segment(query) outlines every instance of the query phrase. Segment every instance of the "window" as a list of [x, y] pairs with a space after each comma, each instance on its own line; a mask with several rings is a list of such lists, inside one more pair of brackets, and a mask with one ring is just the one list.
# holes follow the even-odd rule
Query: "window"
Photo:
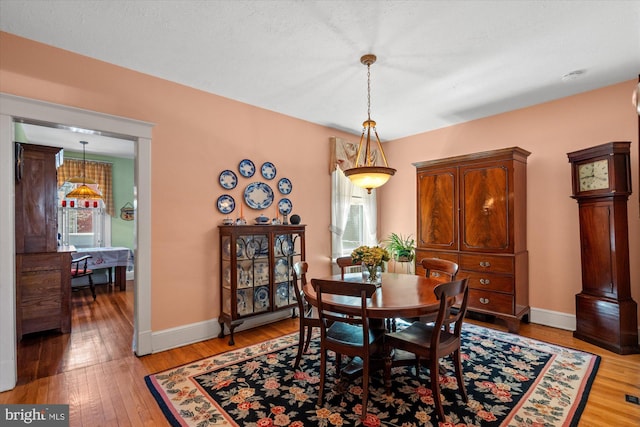
[[353, 250], [362, 245], [364, 238], [364, 232], [363, 201], [361, 197], [357, 196], [352, 196], [347, 221], [342, 238], [342, 252], [341, 256], [350, 255]]
[[366, 190], [355, 186], [338, 167], [332, 174], [332, 216], [331, 220], [332, 242], [332, 257], [335, 261], [337, 257], [350, 255], [353, 250], [362, 245], [377, 245], [377, 218], [375, 189], [369, 195]]
[[58, 190], [58, 234], [61, 245], [72, 245], [79, 248], [110, 246], [110, 216], [105, 212], [103, 200], [90, 200], [86, 201], [78, 199], [65, 199], [65, 195], [74, 188], [77, 184], [65, 182]]

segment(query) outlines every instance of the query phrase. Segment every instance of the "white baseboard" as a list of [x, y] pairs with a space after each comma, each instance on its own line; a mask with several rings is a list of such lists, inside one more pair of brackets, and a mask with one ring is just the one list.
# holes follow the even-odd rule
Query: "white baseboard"
[[532, 307], [530, 313], [530, 322], [534, 323], [566, 330], [575, 331], [576, 327], [576, 320], [575, 315], [543, 309], [535, 308]]
[[[206, 321], [164, 330], [151, 333], [151, 352], [155, 353], [171, 349], [218, 337], [220, 330], [220, 326], [216, 318]], [[560, 329], [572, 331], [576, 330], [576, 320], [575, 315], [543, 309], [535, 308], [531, 308], [530, 322]], [[234, 332], [252, 328], [291, 316], [291, 312], [287, 310], [247, 319], [243, 324], [238, 326]], [[225, 338], [228, 339], [229, 331], [225, 329]]]
[[[217, 338], [220, 332], [220, 326], [217, 319], [213, 319], [206, 321], [182, 326], [152, 333], [152, 353], [155, 353], [214, 338]], [[284, 319], [291, 316], [291, 310], [282, 311], [246, 319], [244, 323], [235, 328], [234, 333], [240, 331], [252, 328], [278, 320]], [[228, 339], [229, 332], [225, 327], [225, 338]]]
[[[575, 315], [571, 314], [536, 308], [531, 308], [530, 318], [530, 322], [542, 325], [570, 331], [576, 331], [576, 319]], [[638, 329], [638, 341], [640, 345], [640, 326]]]

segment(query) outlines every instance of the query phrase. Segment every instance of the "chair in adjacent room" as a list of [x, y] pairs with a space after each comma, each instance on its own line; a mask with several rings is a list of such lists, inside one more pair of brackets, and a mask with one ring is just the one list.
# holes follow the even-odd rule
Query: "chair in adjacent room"
[[[369, 320], [367, 316], [367, 301], [376, 291], [376, 285], [365, 283], [312, 279], [311, 282], [316, 292], [319, 317], [321, 324], [321, 356], [320, 379], [318, 398], [318, 405], [322, 407], [327, 367], [327, 354], [329, 350], [335, 352], [336, 378], [340, 375], [342, 355], [353, 358], [358, 357], [362, 360], [362, 420], [366, 418], [369, 388], [370, 356], [375, 353], [380, 353], [383, 348], [384, 330], [370, 328]], [[344, 310], [337, 306], [328, 307], [323, 298], [347, 296], [360, 298], [360, 304]]]
[[358, 271], [361, 269], [361, 265], [357, 263], [354, 263], [351, 256], [346, 256], [342, 257], [338, 257], [336, 260], [337, 265], [341, 268], [341, 278], [344, 279], [344, 276], [347, 271]]
[[320, 328], [321, 326], [319, 317], [317, 315], [317, 311], [307, 300], [304, 293], [304, 288], [307, 284], [306, 276], [308, 269], [308, 262], [301, 261], [294, 264], [293, 271], [293, 280], [299, 315], [299, 337], [298, 350], [295, 361], [294, 368], [298, 368], [302, 358], [302, 354], [308, 350], [310, 344], [313, 328]]
[[[96, 293], [92, 275], [93, 275], [93, 271], [88, 268], [88, 260], [93, 257], [90, 255], [86, 255], [76, 258], [72, 258], [71, 265], [71, 286], [72, 290], [77, 290], [88, 287], [90, 287], [94, 302], [96, 299]], [[89, 283], [78, 283], [82, 277], [87, 277]]]
[[[441, 400], [439, 383], [440, 367], [439, 359], [452, 354], [459, 391], [464, 401], [468, 401], [462, 372], [461, 355], [461, 334], [464, 317], [466, 312], [469, 292], [468, 285], [468, 278], [445, 283], [436, 286], [434, 292], [440, 301], [439, 308], [435, 323], [429, 324], [419, 321], [413, 322], [409, 327], [397, 332], [390, 332], [385, 335], [385, 385], [387, 393], [390, 393], [392, 360], [391, 355], [393, 350], [402, 350], [416, 355], [416, 376], [420, 377], [421, 362], [428, 359], [433, 398], [440, 421], [445, 422], [444, 412]], [[453, 306], [458, 306], [458, 310], [452, 310]]]

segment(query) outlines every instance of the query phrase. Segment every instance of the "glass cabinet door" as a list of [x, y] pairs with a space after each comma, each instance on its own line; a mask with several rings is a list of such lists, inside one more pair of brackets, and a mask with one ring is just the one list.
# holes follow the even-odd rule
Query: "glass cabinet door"
[[268, 235], [247, 235], [238, 237], [236, 246], [237, 248], [237, 299], [238, 315], [243, 316], [261, 312], [265, 312], [270, 310], [269, 268], [269, 243]]
[[295, 292], [293, 286], [293, 265], [301, 260], [300, 237], [298, 234], [282, 234], [274, 236], [274, 284], [275, 294], [274, 303], [276, 307], [284, 307], [290, 305], [295, 304]]

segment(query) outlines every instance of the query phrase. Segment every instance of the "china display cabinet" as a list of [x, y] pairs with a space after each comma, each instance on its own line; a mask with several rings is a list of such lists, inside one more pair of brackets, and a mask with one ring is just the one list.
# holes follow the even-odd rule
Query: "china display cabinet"
[[305, 260], [305, 225], [233, 225], [219, 226], [220, 244], [220, 275], [221, 303], [219, 321], [221, 330], [219, 335], [220, 339], [225, 336], [225, 324], [229, 330], [229, 346], [234, 344], [233, 334], [235, 328], [243, 323], [246, 319], [283, 310], [292, 310], [294, 316], [296, 303], [293, 282], [293, 266], [296, 262]]

